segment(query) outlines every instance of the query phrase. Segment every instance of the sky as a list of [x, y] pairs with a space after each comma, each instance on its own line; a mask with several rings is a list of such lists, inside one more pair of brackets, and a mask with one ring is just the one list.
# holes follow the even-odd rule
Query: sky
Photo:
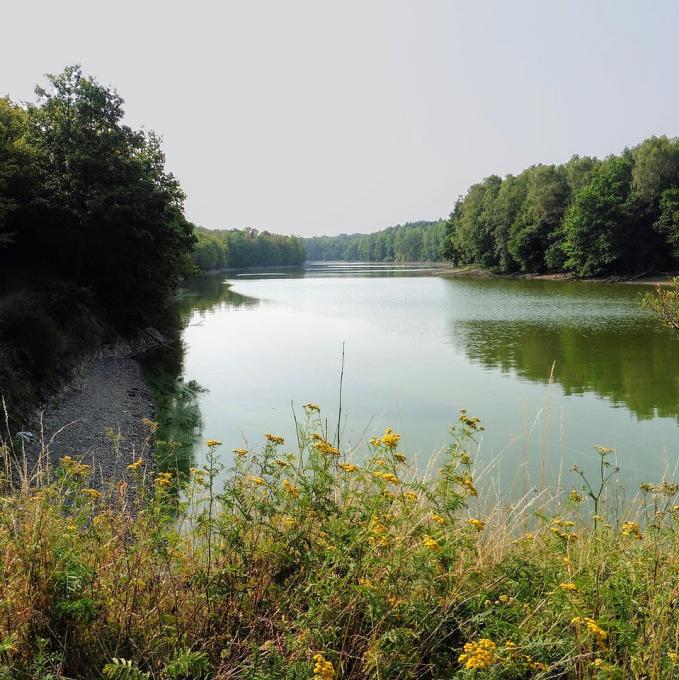
[[195, 223], [210, 228], [252, 227], [303, 236], [372, 231], [407, 221], [445, 217], [469, 185], [489, 175], [515, 173], [532, 164], [564, 162], [574, 154], [606, 156], [655, 134], [679, 135], [679, 3], [674, 0], [335, 0], [163, 0], [46, 0], [3, 3], [0, 48], [0, 92], [17, 101], [32, 101], [34, 84], [76, 62], [103, 84], [115, 87], [125, 100], [126, 123], [162, 134], [168, 166], [187, 192], [186, 215]]

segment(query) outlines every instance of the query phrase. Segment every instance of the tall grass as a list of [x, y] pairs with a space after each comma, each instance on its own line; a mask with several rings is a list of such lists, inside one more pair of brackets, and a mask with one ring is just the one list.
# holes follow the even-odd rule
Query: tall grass
[[22, 453], [9, 442], [1, 450], [6, 463], [0, 509], [0, 678], [247, 678], [251, 679], [412, 678], [679, 678], [679, 508], [675, 484], [645, 485], [636, 501], [621, 508], [606, 492], [606, 479], [615, 472], [603, 447], [591, 453], [601, 457], [602, 480], [584, 479], [585, 490], [546, 499], [541, 506], [526, 500], [477, 516], [473, 450], [480, 423], [463, 412], [452, 433], [452, 443], [436, 474], [421, 476], [400, 449], [399, 436], [390, 430], [370, 442], [366, 458], [350, 461], [330, 442], [317, 406], [308, 403], [293, 446], [270, 433], [263, 451], [236, 449], [233, 466], [225, 472], [219, 458], [220, 443], [209, 439], [207, 463], [182, 480], [166, 471], [151, 475], [142, 457], [130, 465], [123, 478], [94, 489], [88, 465], [68, 457], [29, 483], [16, 483], [10, 469]]

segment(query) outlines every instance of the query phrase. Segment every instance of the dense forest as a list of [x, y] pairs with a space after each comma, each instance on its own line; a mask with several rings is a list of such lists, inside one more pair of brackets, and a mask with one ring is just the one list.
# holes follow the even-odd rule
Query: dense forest
[[197, 240], [192, 253], [193, 263], [201, 271], [206, 271], [224, 268], [235, 268], [272, 265], [279, 266], [300, 265], [304, 263], [306, 256], [302, 240], [298, 237], [281, 235], [249, 228], [244, 229], [214, 230], [195, 228]]
[[157, 134], [134, 130], [123, 123], [123, 101], [117, 92], [84, 75], [78, 66], [70, 66], [60, 74], [47, 76], [48, 88], [36, 88], [36, 102], [21, 107], [7, 98], [0, 98], [0, 393], [11, 396], [14, 409], [29, 405], [40, 394], [46, 382], [58, 382], [73, 361], [96, 344], [121, 334], [127, 335], [151, 325], [160, 327], [168, 321], [169, 304], [182, 277], [191, 269], [190, 255], [194, 241], [193, 228], [183, 215], [184, 195], [176, 179], [165, 170], [165, 158]]
[[679, 140], [663, 136], [649, 138], [637, 146], [605, 159], [575, 156], [563, 165], [537, 165], [503, 179], [495, 174], [470, 187], [466, 195], [458, 199], [446, 225], [445, 255], [460, 265], [473, 264], [503, 272], [535, 272], [568, 271], [579, 277], [650, 272], [677, 268], [679, 255]]
[[342, 234], [338, 236], [321, 236], [303, 239], [308, 261], [337, 261], [409, 262], [424, 261], [437, 261], [444, 258], [443, 248], [446, 237], [445, 222], [441, 221], [435, 222], [422, 221], [395, 226], [368, 234]]

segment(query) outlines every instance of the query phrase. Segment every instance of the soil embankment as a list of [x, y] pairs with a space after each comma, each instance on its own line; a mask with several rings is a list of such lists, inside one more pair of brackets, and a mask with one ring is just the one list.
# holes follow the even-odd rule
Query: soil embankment
[[[133, 357], [113, 357], [89, 358], [82, 365], [66, 388], [48, 404], [41, 417], [42, 431], [39, 435], [43, 451], [49, 458], [50, 465], [54, 465], [66, 454], [92, 466], [94, 482], [123, 477], [127, 466], [137, 457], [147, 455], [143, 448], [149, 446], [150, 429], [142, 419], [152, 419], [154, 410], [151, 394], [145, 382], [140, 365]], [[31, 462], [36, 463], [39, 450], [36, 446]]]

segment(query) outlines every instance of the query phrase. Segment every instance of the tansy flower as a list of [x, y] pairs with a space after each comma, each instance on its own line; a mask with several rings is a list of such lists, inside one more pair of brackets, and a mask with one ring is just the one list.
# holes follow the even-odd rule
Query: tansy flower
[[473, 518], [468, 520], [468, 522], [477, 532], [481, 532], [485, 527], [485, 522], [481, 520]]
[[210, 448], [214, 448], [220, 446], [221, 446], [222, 442], [218, 440], [214, 439], [209, 439], [206, 441], [206, 445]]
[[136, 460], [132, 463], [127, 466], [127, 469], [135, 472], [139, 470], [143, 465], [144, 464], [144, 460], [140, 458]]
[[232, 450], [232, 453], [240, 457], [247, 455], [248, 451], [244, 448], [236, 448]]
[[92, 499], [96, 499], [101, 497], [101, 492], [95, 489], [91, 488], [86, 488], [88, 489], [83, 489], [82, 493], [86, 496]]
[[559, 588], [567, 592], [577, 592], [579, 587], [575, 584], [571, 582], [564, 582], [559, 585]]
[[158, 487], [167, 487], [171, 485], [172, 481], [172, 474], [169, 472], [161, 472], [156, 476], [155, 483]]
[[260, 477], [256, 476], [249, 475], [246, 479], [256, 485], [264, 485], [266, 484], [265, 480]]
[[322, 654], [318, 653], [313, 656], [314, 664], [313, 671], [314, 675], [313, 680], [334, 680], [335, 676], [335, 670], [332, 662], [326, 660]]
[[360, 468], [356, 465], [351, 463], [340, 463], [337, 467], [348, 473], [352, 473], [358, 471], [359, 469]]
[[292, 496], [297, 499], [300, 495], [300, 492], [295, 486], [291, 484], [289, 480], [285, 479], [282, 483], [283, 488]]
[[404, 497], [407, 501], [412, 502], [416, 502], [418, 499], [418, 494], [415, 492], [411, 491], [407, 491], [404, 493]]
[[498, 661], [497, 653], [497, 646], [492, 640], [483, 638], [477, 641], [469, 642], [464, 645], [464, 653], [458, 657], [458, 661], [468, 670], [482, 670], [486, 669]]
[[603, 647], [603, 641], [607, 639], [607, 634], [592, 618], [586, 617], [575, 617], [571, 620], [571, 624], [578, 628], [584, 624], [589, 632], [593, 634], [597, 639], [598, 643]]
[[314, 448], [320, 452], [328, 455], [337, 456], [341, 455], [339, 449], [335, 447], [327, 441], [325, 439], [321, 438], [314, 443]]
[[320, 412], [320, 406], [316, 404], [312, 403], [308, 403], [303, 405], [304, 409], [310, 412]]
[[280, 445], [284, 443], [284, 439], [282, 436], [276, 435], [270, 433], [266, 433], [265, 436], [268, 441], [276, 445]]
[[442, 516], [438, 514], [432, 514], [431, 519], [434, 522], [438, 524], [445, 524], [445, 518]]
[[621, 528], [622, 534], [626, 536], [632, 536], [638, 540], [642, 540], [642, 537], [638, 523], [630, 521], [625, 521]]
[[425, 534], [422, 541], [425, 547], [434, 551], [440, 551], [440, 545], [434, 538], [427, 534]]
[[389, 449], [395, 449], [400, 439], [400, 435], [393, 432], [392, 428], [387, 428], [384, 433], [381, 439], [382, 445]]

